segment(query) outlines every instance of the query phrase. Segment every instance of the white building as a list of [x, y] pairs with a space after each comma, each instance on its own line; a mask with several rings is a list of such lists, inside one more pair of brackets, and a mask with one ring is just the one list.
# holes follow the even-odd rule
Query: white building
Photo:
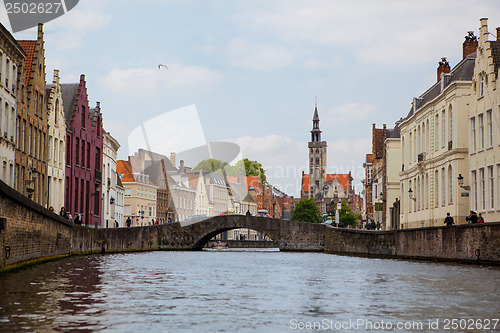
[[23, 67], [25, 59], [27, 55], [23, 49], [5, 27], [0, 24], [0, 179], [10, 186], [14, 188], [15, 174], [16, 144], [17, 140], [16, 129], [19, 134], [19, 124], [20, 120], [17, 119], [17, 93], [23, 93], [22, 89], [18, 89], [18, 76], [24, 75]]
[[437, 76], [439, 80], [418, 98], [414, 98], [412, 108], [406, 118], [400, 120], [402, 163], [400, 176], [401, 218], [401, 228], [408, 228], [426, 226], [442, 226], [448, 211], [457, 223], [465, 223], [465, 217], [467, 213], [468, 198], [462, 195], [463, 190], [459, 187], [457, 178], [459, 174], [465, 174], [468, 169], [468, 144], [467, 136], [469, 105], [471, 101], [471, 86], [476, 53], [465, 52], [468, 47], [468, 39], [464, 44], [464, 57], [450, 72], [450, 66], [444, 57], [439, 64]]
[[60, 84], [59, 71], [54, 69], [53, 79], [53, 83], [47, 86], [46, 92], [47, 100], [48, 126], [48, 132], [49, 136], [47, 157], [48, 155], [47, 168], [47, 207], [53, 206], [55, 212], [59, 212], [64, 205], [65, 187], [66, 147], [65, 149], [66, 129], [66, 121], [63, 106], [62, 93]]
[[470, 193], [468, 205], [470, 209], [482, 214], [486, 222], [500, 222], [500, 93], [499, 73], [500, 61], [500, 27], [496, 31], [496, 40], [489, 41], [487, 19], [480, 19], [480, 25], [479, 42], [475, 62], [474, 72], [472, 82], [468, 124], [469, 141], [468, 164], [468, 169], [462, 168], [458, 170], [464, 179], [464, 183], [461, 192]]
[[115, 210], [115, 221], [119, 222], [118, 223], [118, 226], [121, 227], [125, 226], [125, 223], [124, 212], [125, 214], [124, 205], [125, 189], [121, 182], [121, 181], [118, 175], [117, 174], [116, 180], [117, 178], [116, 189]]
[[102, 207], [103, 211], [101, 215], [103, 218], [102, 225], [105, 227], [115, 227], [117, 222], [119, 226], [123, 226], [123, 221], [118, 220], [115, 212], [117, 203], [117, 174], [116, 169], [117, 153], [120, 146], [117, 140], [113, 138], [109, 132], [104, 131], [103, 142], [103, 165], [102, 172], [103, 178], [102, 187], [103, 203]]

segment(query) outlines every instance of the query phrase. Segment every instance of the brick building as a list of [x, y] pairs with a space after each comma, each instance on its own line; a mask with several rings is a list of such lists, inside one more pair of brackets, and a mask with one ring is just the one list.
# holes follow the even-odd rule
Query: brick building
[[48, 119], [44, 101], [46, 91], [43, 25], [38, 24], [37, 40], [19, 40], [18, 42], [27, 54], [24, 65], [25, 69], [25, 79], [20, 84], [20, 90], [18, 90], [18, 108], [17, 112], [18, 130], [18, 137], [16, 149], [16, 189], [23, 194], [31, 198], [40, 205], [46, 205], [46, 147]]
[[63, 102], [66, 119], [66, 171], [65, 206], [68, 212], [75, 216], [81, 213], [84, 224], [97, 227], [102, 227], [101, 212], [101, 197], [103, 146], [103, 140], [102, 117], [100, 109], [100, 103], [98, 102], [96, 108], [90, 110], [89, 106], [85, 78], [82, 73], [79, 83], [62, 84]]

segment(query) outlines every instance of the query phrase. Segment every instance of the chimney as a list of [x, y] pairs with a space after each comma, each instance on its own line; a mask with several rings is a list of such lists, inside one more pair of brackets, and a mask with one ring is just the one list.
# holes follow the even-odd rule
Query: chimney
[[466, 37], [465, 35], [465, 40], [463, 44], [463, 59], [467, 57], [469, 55], [475, 52], [476, 52], [478, 45], [477, 37], [475, 36], [474, 35], [473, 31], [468, 31], [468, 35]]
[[179, 171], [180, 173], [184, 173], [184, 160], [180, 160], [180, 164]]
[[176, 154], [175, 152], [171, 152], [170, 155], [170, 161], [171, 163], [174, 167], [175, 169], [176, 165]]
[[441, 79], [441, 74], [445, 74], [450, 73], [451, 69], [449, 64], [445, 57], [442, 57], [442, 59], [439, 63], [439, 65], [437, 69], [437, 81], [438, 83]]

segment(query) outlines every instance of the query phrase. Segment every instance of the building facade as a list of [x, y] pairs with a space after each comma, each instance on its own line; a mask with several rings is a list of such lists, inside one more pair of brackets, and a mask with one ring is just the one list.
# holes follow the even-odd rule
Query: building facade
[[46, 94], [46, 99], [48, 122], [47, 173], [47, 207], [53, 207], [57, 213], [65, 205], [64, 203], [66, 156], [65, 154], [66, 150], [65, 144], [66, 134], [66, 123], [59, 74], [59, 70], [54, 70], [52, 84], [47, 85]]
[[464, 184], [461, 188], [461, 192], [470, 194], [468, 205], [471, 210], [481, 213], [486, 222], [500, 222], [500, 127], [499, 123], [500, 115], [500, 87], [499, 78], [500, 56], [500, 28], [496, 29], [496, 40], [490, 41], [487, 23], [487, 19], [481, 19], [478, 46], [472, 80], [470, 104], [468, 119], [469, 146], [468, 157], [468, 171], [462, 168], [458, 170], [464, 179]]
[[471, 86], [476, 53], [471, 50], [468, 43], [469, 35], [464, 43], [464, 57], [450, 72], [448, 63], [444, 57], [439, 64], [437, 74], [439, 80], [422, 95], [414, 99], [409, 115], [400, 121], [402, 163], [400, 175], [401, 219], [401, 228], [442, 225], [448, 211], [457, 223], [464, 223], [469, 200], [459, 186], [457, 178], [462, 173], [468, 182], [468, 149], [467, 134], [469, 105], [471, 101]]
[[116, 167], [117, 155], [120, 145], [117, 140], [112, 137], [110, 133], [103, 130], [103, 160], [102, 173], [103, 177], [102, 188], [102, 194], [103, 198], [102, 207], [102, 212], [101, 216], [103, 217], [102, 224], [105, 228], [116, 226], [116, 224], [123, 225], [123, 221], [119, 221], [119, 217], [117, 217], [116, 212], [117, 198], [118, 194], [117, 189], [117, 176]]
[[[37, 40], [19, 40], [18, 42], [27, 54], [24, 65], [25, 77], [22, 81], [18, 93], [17, 124], [18, 130], [18, 139], [16, 149], [16, 164], [15, 169], [16, 177], [16, 190], [30, 198], [42, 206], [46, 204], [46, 175], [47, 165], [46, 160], [47, 128], [48, 122], [45, 104], [46, 83], [45, 78], [45, 62], [44, 47], [43, 24], [38, 24]], [[8, 83], [12, 87], [12, 82]]]
[[24, 50], [5, 27], [0, 24], [0, 179], [11, 187], [15, 187], [15, 173], [16, 145], [18, 138], [16, 134], [17, 128], [17, 124], [18, 104], [17, 106], [18, 95], [23, 91], [21, 87], [24, 86], [24, 62], [27, 55]]
[[85, 77], [82, 73], [79, 83], [67, 84], [61, 84], [63, 99], [63, 105], [66, 118], [66, 149], [65, 192], [65, 209], [74, 217], [81, 213], [83, 224], [93, 227], [102, 227], [102, 198], [101, 194], [102, 188], [103, 142], [102, 118], [99, 101], [94, 109], [89, 108]]
[[156, 200], [157, 187], [150, 180], [148, 175], [138, 172], [132, 168], [130, 161], [118, 160], [117, 163], [117, 171], [125, 191], [124, 200], [124, 218], [126, 221], [129, 217], [132, 221], [131, 226], [144, 226], [154, 224], [156, 217]]

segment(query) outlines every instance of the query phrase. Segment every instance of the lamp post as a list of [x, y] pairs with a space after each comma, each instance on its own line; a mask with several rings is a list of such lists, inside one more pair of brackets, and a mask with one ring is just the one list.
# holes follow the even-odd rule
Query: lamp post
[[409, 198], [414, 201], [418, 200], [413, 196], [413, 192], [411, 187], [408, 192], [409, 194]]
[[459, 186], [467, 191], [470, 191], [470, 187], [471, 186], [463, 185], [464, 181], [464, 179], [462, 175], [460, 173], [458, 177], [457, 176], [458, 182], [458, 184]]

